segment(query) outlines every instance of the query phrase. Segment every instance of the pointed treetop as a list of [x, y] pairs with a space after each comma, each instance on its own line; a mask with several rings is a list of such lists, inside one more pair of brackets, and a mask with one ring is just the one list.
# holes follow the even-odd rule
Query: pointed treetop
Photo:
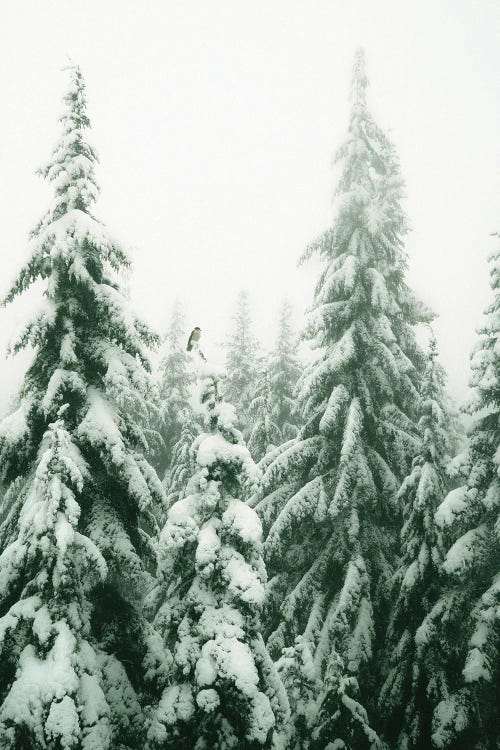
[[443, 464], [447, 441], [447, 437], [444, 433], [445, 427], [445, 416], [442, 403], [445, 390], [445, 378], [443, 369], [438, 360], [438, 346], [434, 332], [431, 327], [428, 346], [427, 359], [425, 370], [423, 374], [421, 396], [421, 417], [419, 421], [419, 425], [422, 435], [422, 456], [427, 461]]
[[90, 121], [87, 114], [86, 88], [82, 73], [78, 65], [71, 63], [63, 69], [69, 74], [69, 87], [63, 98], [64, 107], [60, 120], [62, 127], [62, 133], [47, 165], [40, 170], [41, 175], [55, 184], [55, 201], [52, 209], [42, 223], [45, 224], [59, 218], [69, 211], [76, 209], [89, 213], [91, 205], [97, 200], [99, 190], [94, 173], [94, 166], [98, 161], [97, 153], [85, 140], [85, 130], [90, 129]]
[[185, 333], [185, 318], [183, 306], [179, 298], [175, 298], [174, 302], [171, 309], [170, 321], [166, 332], [164, 336], [164, 341], [167, 342], [171, 350], [179, 349], [180, 339], [184, 337]]
[[67, 91], [63, 98], [65, 109], [60, 119], [65, 126], [65, 131], [70, 132], [76, 128], [81, 129], [90, 128], [90, 121], [87, 115], [86, 85], [80, 67], [71, 61], [62, 71], [68, 71], [69, 82], [69, 86]]
[[429, 333], [426, 356], [426, 364], [422, 390], [427, 394], [434, 393], [435, 377], [434, 377], [436, 370], [438, 367], [438, 346], [436, 336], [433, 328], [429, 323], [427, 326]]
[[364, 49], [360, 47], [356, 50], [353, 69], [351, 88], [351, 98], [354, 104], [366, 105], [366, 91], [369, 83], [366, 71], [366, 62]]

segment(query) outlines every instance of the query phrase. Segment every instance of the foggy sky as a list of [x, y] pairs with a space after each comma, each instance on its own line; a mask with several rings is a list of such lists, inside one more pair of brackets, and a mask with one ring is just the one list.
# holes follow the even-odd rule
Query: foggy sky
[[[165, 330], [174, 297], [185, 303], [189, 326], [202, 326], [205, 352], [220, 360], [219, 344], [226, 335], [237, 291], [244, 286], [251, 294], [257, 333], [267, 347], [274, 340], [278, 307], [286, 296], [296, 307], [296, 326], [301, 329], [304, 310], [311, 302], [317, 265], [296, 268], [302, 249], [331, 223], [334, 180], [331, 157], [347, 131], [350, 72], [355, 48], [365, 46], [370, 83], [369, 104], [380, 125], [389, 130], [399, 152], [407, 189], [406, 209], [413, 229], [406, 243], [410, 263], [409, 283], [439, 315], [436, 330], [452, 393], [461, 400], [466, 392], [469, 356], [489, 293], [486, 257], [494, 249], [490, 233], [499, 230], [500, 163], [499, 134], [500, 4], [494, 0], [350, 0], [182, 0], [116, 1], [32, 0], [3, 4], [0, 37], [0, 155], [1, 295], [27, 255], [27, 233], [45, 211], [51, 191], [33, 172], [48, 159], [59, 133], [60, 97], [67, 84], [61, 69], [70, 57], [81, 66], [87, 82], [92, 132], [89, 138], [101, 157], [97, 176], [103, 190], [95, 212], [131, 250], [134, 266], [129, 285], [135, 308], [160, 331]], [[36, 292], [0, 313], [0, 407], [17, 385], [28, 358], [25, 354], [4, 363], [5, 346], [37, 302]]]

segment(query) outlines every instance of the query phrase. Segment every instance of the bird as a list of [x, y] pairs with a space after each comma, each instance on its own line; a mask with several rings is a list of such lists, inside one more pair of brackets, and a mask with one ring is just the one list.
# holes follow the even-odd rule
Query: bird
[[188, 350], [186, 351], [190, 351], [193, 349], [193, 345], [199, 341], [201, 337], [201, 331], [200, 327], [195, 327], [190, 334], [186, 349]]

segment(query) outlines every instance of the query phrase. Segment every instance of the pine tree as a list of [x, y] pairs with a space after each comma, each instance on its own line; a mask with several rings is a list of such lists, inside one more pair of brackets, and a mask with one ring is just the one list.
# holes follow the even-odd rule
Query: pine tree
[[380, 707], [386, 739], [390, 739], [390, 746], [408, 750], [425, 750], [431, 747], [431, 725], [433, 706], [441, 699], [439, 671], [440, 655], [420, 648], [421, 626], [441, 595], [443, 583], [442, 568], [444, 553], [440, 531], [434, 519], [435, 514], [446, 493], [447, 479], [445, 469], [447, 448], [450, 442], [449, 419], [442, 405], [446, 403], [444, 371], [437, 361], [437, 343], [432, 337], [426, 372], [423, 380], [419, 427], [422, 438], [421, 450], [414, 460], [412, 470], [402, 483], [399, 493], [404, 519], [401, 535], [401, 559], [395, 577], [394, 602], [387, 640], [385, 662], [390, 667], [381, 693]]
[[54, 184], [54, 202], [31, 236], [31, 257], [20, 272], [5, 300], [6, 304], [38, 280], [45, 284], [45, 302], [39, 315], [27, 325], [13, 349], [17, 351], [31, 343], [36, 353], [21, 388], [18, 409], [0, 423], [0, 463], [3, 481], [8, 485], [7, 509], [0, 531], [0, 742], [2, 748], [107, 750], [113, 748], [143, 748], [143, 718], [138, 699], [145, 685], [146, 674], [161, 681], [167, 658], [157, 637], [141, 616], [140, 604], [151, 579], [143, 565], [149, 542], [140, 525], [151, 525], [150, 505], [163, 497], [161, 483], [141, 454], [147, 447], [139, 419], [150, 391], [148, 352], [156, 337], [129, 310], [118, 282], [118, 273], [130, 264], [125, 254], [90, 211], [99, 191], [93, 174], [97, 154], [84, 138], [89, 125], [84, 84], [79, 67], [69, 67], [70, 87], [65, 97], [61, 139], [42, 175]]
[[157, 470], [162, 477], [172, 462], [174, 447], [180, 438], [185, 411], [189, 406], [189, 386], [192, 381], [192, 377], [188, 368], [189, 356], [186, 350], [187, 335], [182, 307], [177, 299], [174, 305], [170, 324], [166, 336], [167, 351], [161, 362], [161, 370], [159, 394], [159, 430], [164, 442], [164, 450], [157, 460]]
[[253, 334], [248, 293], [243, 290], [238, 294], [236, 312], [233, 318], [234, 324], [234, 330], [225, 344], [226, 354], [226, 364], [227, 376], [225, 386], [225, 396], [229, 402], [235, 404], [240, 422], [240, 426], [245, 436], [248, 437], [250, 426], [250, 421], [248, 411], [252, 396], [252, 392], [259, 369], [259, 344]]
[[491, 258], [491, 282], [493, 301], [487, 308], [478, 343], [472, 356], [471, 398], [465, 410], [476, 418], [469, 432], [469, 446], [453, 461], [452, 472], [465, 483], [448, 493], [436, 514], [436, 520], [448, 545], [443, 565], [448, 585], [421, 627], [421, 644], [428, 652], [441, 654], [441, 668], [437, 676], [443, 697], [435, 707], [432, 740], [436, 748], [497, 750], [500, 740], [499, 692], [500, 678], [500, 554], [499, 533], [500, 484], [499, 473], [500, 417], [500, 367], [499, 340], [500, 282], [500, 254], [498, 250]]
[[275, 347], [269, 356], [262, 360], [259, 375], [251, 391], [252, 397], [248, 409], [249, 420], [248, 435], [248, 446], [254, 458], [259, 461], [272, 449], [296, 436], [298, 431], [298, 417], [293, 396], [300, 372], [300, 367], [297, 357], [297, 342], [291, 327], [291, 307], [286, 301], [281, 310], [278, 335]]
[[292, 327], [292, 309], [290, 303], [285, 301], [282, 306], [280, 314], [278, 335], [275, 346], [270, 355], [269, 361], [270, 381], [272, 395], [273, 413], [274, 420], [280, 432], [281, 443], [296, 437], [300, 421], [295, 404], [294, 392], [302, 369], [297, 354], [298, 342]]
[[159, 551], [160, 585], [155, 597], [166, 597], [156, 617], [157, 627], [163, 630], [174, 655], [173, 681], [165, 690], [154, 713], [149, 733], [149, 748], [187, 750], [235, 748], [285, 747], [283, 731], [288, 709], [287, 699], [259, 631], [259, 613], [265, 594], [266, 573], [261, 554], [261, 525], [255, 513], [241, 498], [244, 483], [256, 481], [256, 468], [235, 426], [235, 408], [221, 400], [217, 378], [208, 374], [202, 387], [202, 401], [205, 405], [207, 432], [197, 438], [192, 449], [197, 469], [188, 486], [188, 495], [173, 505], [160, 538]]
[[415, 408], [425, 358], [415, 339], [414, 325], [432, 316], [415, 298], [405, 283], [406, 257], [402, 247], [407, 225], [401, 206], [402, 182], [393, 146], [371, 118], [366, 101], [367, 82], [362, 51], [357, 54], [354, 68], [349, 135], [336, 156], [341, 166], [335, 223], [305, 254], [319, 253], [325, 267], [316, 286], [314, 307], [306, 332], [313, 346], [321, 349], [318, 357], [304, 371], [298, 383], [298, 402], [305, 422], [298, 435], [260, 462], [264, 475], [257, 496], [252, 500], [266, 527], [265, 557], [270, 575], [267, 625], [269, 650], [276, 658], [300, 636], [306, 639], [321, 690], [315, 715], [311, 717], [303, 747], [323, 748], [330, 742], [335, 747], [377, 747], [379, 743], [365, 710], [374, 709], [377, 687], [374, 654], [382, 645], [400, 514], [397, 491], [420, 447]]

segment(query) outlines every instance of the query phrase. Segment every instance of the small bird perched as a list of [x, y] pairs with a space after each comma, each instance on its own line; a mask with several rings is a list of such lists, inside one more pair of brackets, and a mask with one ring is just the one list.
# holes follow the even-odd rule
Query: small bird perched
[[191, 351], [193, 349], [193, 345], [200, 341], [201, 335], [201, 330], [199, 327], [195, 327], [192, 331], [189, 338], [186, 349], [188, 350], [186, 351]]

